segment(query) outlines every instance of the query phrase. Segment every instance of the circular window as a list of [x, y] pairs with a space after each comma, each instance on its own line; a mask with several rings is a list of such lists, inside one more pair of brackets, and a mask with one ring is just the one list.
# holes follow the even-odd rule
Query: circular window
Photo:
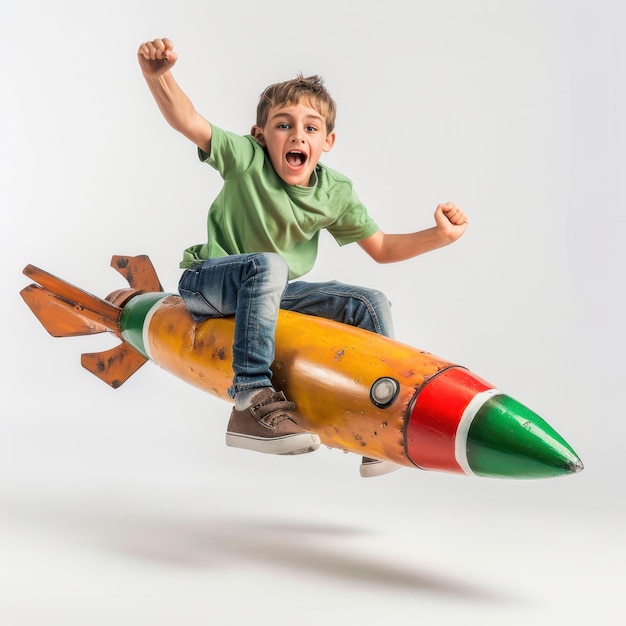
[[384, 377], [376, 380], [372, 385], [370, 391], [370, 399], [374, 405], [380, 408], [387, 408], [394, 402], [398, 395], [400, 386], [397, 380], [389, 377]]

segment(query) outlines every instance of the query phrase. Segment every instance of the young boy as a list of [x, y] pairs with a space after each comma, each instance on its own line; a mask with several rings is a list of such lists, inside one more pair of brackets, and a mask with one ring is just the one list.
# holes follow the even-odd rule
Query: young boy
[[[329, 318], [392, 337], [393, 331], [389, 302], [381, 292], [334, 282], [310, 283], [292, 280], [306, 274], [314, 264], [320, 230], [326, 228], [341, 245], [356, 241], [376, 262], [385, 263], [408, 259], [458, 240], [468, 226], [464, 212], [451, 202], [437, 206], [434, 227], [417, 232], [391, 235], [381, 231], [356, 196], [349, 179], [319, 162], [322, 153], [330, 151], [334, 144], [335, 103], [318, 77], [298, 78], [268, 87], [259, 98], [256, 122], [249, 135], [241, 136], [223, 131], [200, 116], [176, 82], [171, 71], [178, 57], [169, 39], [157, 39], [140, 45], [137, 56], [145, 79], [156, 102], [168, 123], [198, 146], [199, 158], [219, 171], [225, 183], [209, 210], [207, 222], [208, 238], [206, 243], [185, 249], [179, 291], [196, 322], [215, 316], [235, 316], [233, 355], [233, 383], [227, 393], [235, 401], [226, 432], [226, 445], [275, 454], [297, 454], [313, 451], [321, 444], [318, 436], [300, 429], [295, 405], [272, 388], [270, 367], [274, 357], [274, 336], [279, 308]], [[380, 475], [397, 468], [393, 464], [363, 457], [360, 473], [364, 476]]]

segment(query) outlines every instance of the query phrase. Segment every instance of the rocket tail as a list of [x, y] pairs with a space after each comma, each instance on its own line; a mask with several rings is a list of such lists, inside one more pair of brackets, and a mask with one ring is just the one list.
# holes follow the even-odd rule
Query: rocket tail
[[19, 293], [47, 331], [54, 337], [68, 337], [110, 332], [122, 339], [121, 345], [112, 349], [97, 353], [84, 353], [81, 358], [81, 365], [115, 389], [122, 384], [148, 360], [123, 340], [119, 330], [122, 308], [116, 304], [122, 304], [134, 295], [143, 291], [163, 291], [153, 266], [147, 256], [128, 257], [114, 256], [110, 264], [126, 278], [131, 288], [115, 292], [104, 300], [32, 265], [27, 265], [22, 272], [37, 283], [26, 287]]

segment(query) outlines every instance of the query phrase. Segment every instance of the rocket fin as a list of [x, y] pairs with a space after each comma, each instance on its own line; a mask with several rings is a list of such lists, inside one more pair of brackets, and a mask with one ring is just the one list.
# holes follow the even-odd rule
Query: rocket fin
[[111, 261], [111, 266], [119, 272], [128, 282], [131, 288], [141, 291], [150, 292], [161, 292], [163, 290], [153, 265], [147, 255], [141, 255], [133, 257], [114, 255]]
[[[32, 265], [27, 265], [22, 272], [35, 281], [56, 298], [66, 302], [70, 307], [75, 307], [76, 311], [82, 314], [86, 309], [103, 321], [108, 330], [116, 331], [121, 314], [120, 308], [69, 283]], [[70, 336], [78, 334], [91, 334], [92, 331], [80, 333], [59, 336]], [[28, 287], [22, 291], [23, 298]], [[35, 310], [33, 311], [39, 319], [43, 322]]]
[[115, 389], [120, 386], [148, 360], [128, 344], [123, 343], [107, 351], [96, 353], [85, 353], [81, 355], [81, 363], [83, 367]]
[[101, 333], [113, 330], [110, 318], [62, 298], [38, 285], [32, 284], [23, 289], [20, 294], [47, 331], [54, 337], [67, 337]]
[[[27, 304], [48, 332], [55, 337], [68, 337], [111, 332], [121, 338], [119, 325], [122, 309], [32, 265], [27, 265], [23, 273], [39, 283], [27, 286], [20, 293]], [[82, 354], [81, 361], [83, 367], [114, 388], [119, 387], [148, 360], [131, 346], [122, 340], [122, 344], [103, 352]], [[115, 266], [118, 271], [127, 278], [131, 286], [149, 289], [156, 287], [162, 290], [155, 271], [148, 257], [114, 257], [114, 259], [124, 259]]]

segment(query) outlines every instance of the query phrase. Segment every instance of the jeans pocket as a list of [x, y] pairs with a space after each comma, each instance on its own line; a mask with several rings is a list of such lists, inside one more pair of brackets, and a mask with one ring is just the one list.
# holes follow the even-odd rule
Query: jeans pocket
[[201, 265], [197, 264], [185, 270], [182, 275], [178, 286], [178, 290], [188, 310], [196, 322], [199, 322], [212, 317], [224, 317], [210, 302], [208, 302], [198, 288]]

